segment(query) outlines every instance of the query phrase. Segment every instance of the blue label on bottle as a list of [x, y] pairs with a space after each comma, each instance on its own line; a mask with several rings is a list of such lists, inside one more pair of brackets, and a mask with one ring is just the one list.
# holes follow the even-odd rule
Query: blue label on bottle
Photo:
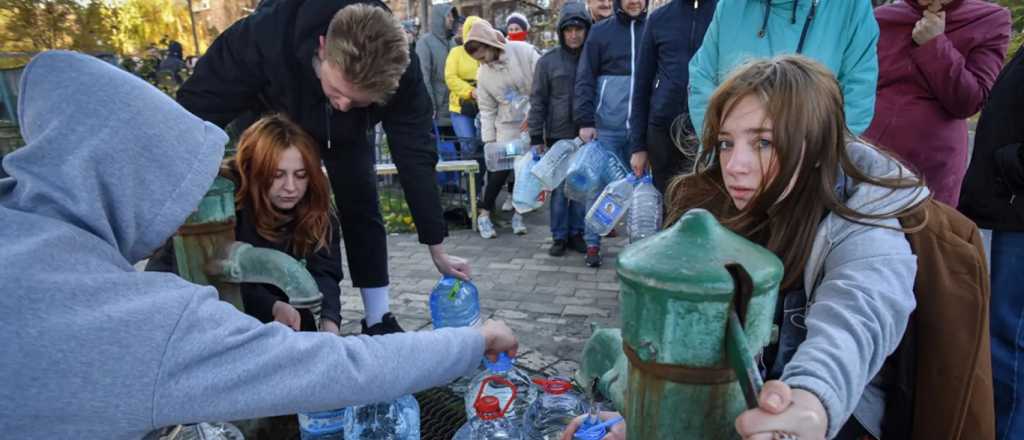
[[600, 223], [607, 226], [613, 226], [623, 209], [622, 205], [616, 201], [609, 195], [605, 195], [596, 202], [596, 207], [595, 216]]

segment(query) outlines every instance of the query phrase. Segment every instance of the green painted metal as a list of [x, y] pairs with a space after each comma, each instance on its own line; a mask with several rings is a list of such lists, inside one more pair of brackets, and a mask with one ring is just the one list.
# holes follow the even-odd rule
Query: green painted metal
[[220, 249], [216, 259], [210, 261], [205, 268], [207, 274], [221, 282], [240, 283], [261, 283], [274, 285], [283, 291], [289, 297], [289, 303], [298, 308], [312, 309], [315, 317], [319, 315], [322, 296], [315, 281], [304, 265], [287, 254], [273, 249], [258, 247], [245, 243], [234, 242]]
[[726, 265], [739, 265], [747, 272], [752, 285], [748, 302], [736, 307], [743, 312], [744, 330], [747, 345], [758, 350], [769, 342], [778, 287], [783, 273], [782, 262], [769, 251], [737, 235], [719, 224], [708, 211], [693, 209], [668, 229], [628, 247], [618, 258], [623, 347], [636, 353], [629, 365], [624, 407], [630, 439], [694, 438], [721, 439], [737, 438], [733, 421], [745, 408], [744, 397], [726, 359], [726, 338], [729, 314], [733, 309], [734, 291], [738, 288]]
[[581, 367], [575, 373], [575, 382], [589, 391], [593, 383], [597, 379], [597, 392], [617, 408], [624, 408], [628, 371], [628, 361], [622, 350], [622, 336], [619, 328], [598, 328], [595, 323], [592, 327], [592, 335], [583, 348]]
[[239, 283], [263, 283], [277, 286], [289, 296], [289, 302], [296, 307], [310, 309], [318, 322], [322, 296], [315, 282], [303, 264], [285, 253], [265, 248], [257, 248], [245, 243], [235, 242], [235, 187], [233, 181], [218, 176], [196, 209], [179, 229], [173, 240], [179, 275], [193, 283], [216, 286], [222, 300], [235, 304], [239, 311], [243, 309], [239, 287]]

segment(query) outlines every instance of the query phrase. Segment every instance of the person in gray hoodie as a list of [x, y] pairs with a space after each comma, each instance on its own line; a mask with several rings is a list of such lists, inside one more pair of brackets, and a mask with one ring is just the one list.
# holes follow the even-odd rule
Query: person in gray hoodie
[[234, 420], [323, 410], [387, 400], [444, 383], [475, 370], [482, 355], [518, 348], [513, 335], [503, 324], [491, 320], [480, 329], [462, 328], [375, 336], [340, 337], [326, 333], [296, 332], [278, 323], [264, 324], [220, 300], [212, 287], [195, 285], [169, 273], [137, 272], [133, 266], [164, 242], [196, 207], [217, 174], [227, 136], [213, 124], [198, 119], [146, 82], [90, 56], [61, 51], [41, 53], [26, 66], [19, 89], [20, 126], [27, 146], [4, 158], [1, 166], [11, 176], [0, 180], [0, 243], [1, 307], [10, 313], [0, 323], [4, 354], [0, 359], [0, 423], [5, 438], [153, 439], [152, 432], [162, 427], [204, 421]]
[[451, 131], [451, 119], [449, 113], [449, 92], [445, 79], [445, 65], [448, 54], [455, 45], [453, 39], [454, 24], [458, 21], [459, 15], [458, 10], [450, 3], [434, 4], [430, 16], [429, 31], [421, 36], [415, 46], [415, 51], [420, 61], [420, 67], [425, 85], [433, 103], [435, 123], [441, 128]]
[[868, 435], [879, 439], [886, 402], [886, 376], [880, 373], [887, 357], [898, 347], [916, 304], [913, 290], [918, 264], [898, 218], [932, 197], [923, 182], [887, 153], [856, 141], [846, 126], [840, 84], [824, 65], [799, 55], [755, 61], [740, 67], [714, 92], [705, 120], [704, 147], [694, 174], [675, 178], [665, 199], [670, 223], [691, 209], [702, 208], [714, 213], [724, 226], [777, 254], [785, 266], [775, 318], [780, 334], [757, 358], [766, 382], [759, 396], [759, 407], [742, 413], [735, 422], [741, 438], [771, 438], [778, 431], [800, 438], [858, 440]]

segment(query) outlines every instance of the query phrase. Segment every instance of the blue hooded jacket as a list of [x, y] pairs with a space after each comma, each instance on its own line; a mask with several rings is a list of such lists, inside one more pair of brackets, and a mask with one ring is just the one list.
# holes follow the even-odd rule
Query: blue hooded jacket
[[0, 180], [0, 308], [9, 312], [0, 322], [4, 353], [0, 358], [0, 421], [5, 439], [138, 439], [161, 427], [194, 422], [234, 420], [323, 410], [386, 400], [444, 383], [473, 370], [483, 353], [483, 337], [474, 329], [406, 333], [376, 337], [340, 337], [325, 333], [295, 332], [279, 323], [263, 324], [220, 299], [212, 287], [193, 284], [169, 273], [137, 272], [133, 266], [163, 243], [196, 207], [217, 174], [227, 136], [213, 124], [198, 119], [151, 85], [96, 58], [67, 52], [46, 52], [36, 57], [24, 70], [19, 90], [20, 126], [27, 145], [2, 159], [2, 167], [11, 176]]
[[689, 81], [688, 63], [700, 47], [715, 10], [716, 0], [672, 0], [671, 2], [651, 12], [646, 23], [639, 52], [633, 89], [630, 140], [631, 152], [646, 151], [648, 126], [669, 127], [677, 117], [687, 111], [687, 88]]
[[577, 69], [575, 89], [574, 119], [578, 127], [595, 127], [602, 130], [621, 131], [628, 130], [632, 103], [633, 74], [646, 16], [646, 9], [637, 17], [630, 17], [622, 8], [620, 0], [613, 0], [615, 15], [593, 25], [587, 38]]
[[703, 132], [704, 115], [714, 90], [724, 81], [735, 67], [750, 59], [796, 53], [805, 29], [806, 33], [801, 53], [826, 65], [837, 77], [844, 95], [847, 126], [855, 134], [860, 135], [870, 125], [874, 112], [878, 68], [877, 47], [879, 29], [870, 0], [720, 0], [701, 47], [689, 64], [690, 80], [689, 101], [690, 117], [698, 134]]

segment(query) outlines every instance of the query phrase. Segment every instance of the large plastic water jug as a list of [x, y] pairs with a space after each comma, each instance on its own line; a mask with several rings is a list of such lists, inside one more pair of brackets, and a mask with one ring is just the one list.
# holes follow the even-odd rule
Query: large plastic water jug
[[[505, 417], [508, 406], [501, 407], [500, 400], [493, 396], [479, 396], [473, 404], [477, 415], [458, 430], [452, 440], [521, 440], [521, 431], [517, 425]], [[491, 378], [500, 381], [504, 379]]]
[[632, 191], [638, 178], [631, 174], [629, 176], [609, 183], [590, 208], [585, 219], [587, 229], [603, 236], [609, 233], [623, 217], [630, 208]]
[[429, 299], [431, 318], [435, 329], [446, 327], [458, 327], [477, 326], [481, 324], [479, 297], [478, 290], [474, 284], [445, 274], [434, 288]]
[[487, 170], [493, 172], [509, 170], [513, 168], [517, 158], [529, 151], [530, 147], [530, 140], [528, 134], [524, 133], [521, 136], [511, 141], [499, 143], [489, 143], [484, 145], [484, 153]]
[[512, 400], [504, 416], [518, 426], [526, 410], [536, 397], [538, 391], [527, 375], [513, 365], [512, 359], [505, 353], [500, 353], [496, 362], [491, 362], [485, 358], [484, 363], [486, 368], [472, 380], [465, 396], [465, 405], [468, 419], [472, 419], [476, 415], [475, 404], [479, 396], [493, 396], [497, 398], [503, 408]]
[[507, 120], [512, 121], [522, 121], [527, 119], [530, 107], [529, 96], [521, 94], [513, 87], [509, 87], [506, 91], [504, 96], [508, 106]]
[[515, 185], [513, 190], [512, 199], [513, 206], [518, 213], [523, 214], [537, 209], [543, 206], [544, 201], [543, 186], [540, 181], [532, 172], [533, 168], [539, 163], [540, 157], [535, 150], [532, 150], [517, 160], [515, 166]]
[[587, 204], [601, 189], [604, 185], [604, 173], [602, 169], [607, 158], [599, 142], [595, 141], [583, 145], [572, 157], [565, 179], [565, 195], [570, 199]]
[[543, 391], [527, 410], [524, 416], [523, 425], [523, 440], [553, 440], [560, 439], [562, 432], [569, 422], [578, 416], [587, 412], [587, 405], [580, 395], [574, 391], [571, 382], [566, 378], [558, 377], [547, 379], [535, 378], [533, 382], [540, 386]]
[[347, 408], [344, 423], [344, 439], [351, 440], [420, 440], [420, 411], [418, 403], [412, 395], [407, 395], [390, 402], [378, 403]]
[[627, 226], [631, 244], [654, 234], [660, 229], [663, 212], [662, 196], [654, 185], [650, 175], [644, 175], [633, 189], [631, 205], [627, 215]]
[[539, 163], [534, 166], [532, 172], [540, 181], [544, 189], [549, 191], [554, 189], [561, 185], [568, 173], [570, 163], [573, 155], [583, 143], [579, 138], [571, 140], [562, 140], [557, 142], [544, 154]]

